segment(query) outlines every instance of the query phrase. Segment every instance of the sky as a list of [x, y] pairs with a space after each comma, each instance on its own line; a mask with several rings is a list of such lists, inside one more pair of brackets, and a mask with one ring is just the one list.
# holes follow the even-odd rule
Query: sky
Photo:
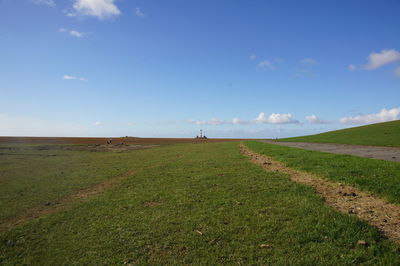
[[0, 136], [81, 136], [194, 137], [202, 129], [208, 137], [247, 138], [276, 138], [311, 134], [367, 124], [400, 119], [400, 0], [326, 0], [275, 0], [222, 0], [216, 1], [200, 0], [0, 0]]

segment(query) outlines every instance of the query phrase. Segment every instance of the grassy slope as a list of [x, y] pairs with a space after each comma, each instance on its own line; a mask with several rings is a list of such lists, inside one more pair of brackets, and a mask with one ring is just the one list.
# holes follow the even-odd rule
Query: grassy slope
[[252, 141], [250, 141], [245, 144], [253, 150], [259, 153], [267, 155], [277, 160], [284, 162], [287, 166], [302, 170], [308, 171], [327, 178], [337, 182], [341, 182], [355, 185], [364, 190], [370, 191], [395, 203], [400, 204], [400, 163], [358, 157], [349, 155], [342, 155], [312, 151]]
[[[265, 171], [240, 155], [237, 143], [180, 145], [131, 153], [130, 166], [138, 169], [137, 174], [123, 181], [104, 193], [96, 196], [65, 211], [35, 220], [0, 235], [0, 264], [45, 264], [49, 265], [72, 264], [113, 264], [132, 263], [157, 265], [164, 264], [216, 264], [227, 263], [231, 264], [330, 265], [346, 265], [355, 263], [393, 265], [400, 264], [399, 250], [367, 224], [347, 215], [340, 214], [325, 205], [321, 198], [308, 187], [293, 183], [284, 175]], [[357, 247], [356, 242], [361, 239], [370, 243], [370, 247]], [[260, 248], [260, 244], [269, 244], [270, 248]]]
[[350, 144], [364, 145], [381, 146], [389, 146], [400, 147], [400, 120], [388, 122], [369, 125], [358, 127], [351, 128], [307, 136], [282, 139], [278, 141], [303, 142], [335, 143]]

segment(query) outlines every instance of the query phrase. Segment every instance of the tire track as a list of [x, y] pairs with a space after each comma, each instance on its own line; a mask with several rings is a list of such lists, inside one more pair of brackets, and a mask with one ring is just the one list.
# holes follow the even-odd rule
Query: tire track
[[74, 194], [67, 196], [59, 201], [52, 203], [50, 202], [45, 204], [28, 210], [24, 213], [20, 215], [10, 218], [0, 223], [0, 233], [8, 230], [20, 224], [22, 224], [30, 220], [41, 217], [64, 210], [65, 209], [74, 203], [84, 200], [108, 189], [118, 182], [126, 178], [135, 174], [137, 170], [131, 170], [127, 172], [117, 176], [113, 177], [95, 185], [88, 188], [83, 189]]

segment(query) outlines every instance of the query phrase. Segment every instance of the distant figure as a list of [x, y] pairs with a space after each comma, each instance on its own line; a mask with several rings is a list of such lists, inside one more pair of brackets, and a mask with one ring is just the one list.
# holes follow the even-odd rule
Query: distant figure
[[112, 139], [108, 139], [110, 140], [107, 140], [107, 144], [112, 144]]

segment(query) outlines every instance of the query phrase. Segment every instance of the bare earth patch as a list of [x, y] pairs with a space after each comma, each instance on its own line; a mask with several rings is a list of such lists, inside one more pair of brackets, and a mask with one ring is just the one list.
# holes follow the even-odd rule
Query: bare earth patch
[[151, 207], [158, 206], [162, 204], [160, 202], [152, 201], [146, 201], [142, 204], [149, 207]]
[[292, 181], [298, 182], [313, 187], [317, 193], [321, 195], [329, 206], [333, 207], [341, 212], [356, 216], [360, 219], [366, 221], [380, 230], [390, 239], [399, 244], [400, 244], [400, 206], [389, 203], [382, 199], [348, 185], [332, 182], [312, 174], [296, 170], [285, 166], [281, 163], [273, 160], [269, 157], [254, 152], [242, 144], [240, 145], [241, 153], [250, 158], [252, 162], [261, 166], [268, 171], [280, 172], [288, 174]]
[[73, 203], [80, 201], [106, 190], [112, 186], [116, 183], [123, 179], [133, 175], [136, 170], [132, 170], [117, 176], [113, 177], [91, 187], [81, 190], [74, 194], [68, 196], [58, 201], [54, 202], [47, 202], [46, 204], [27, 210], [24, 214], [11, 218], [0, 223], [0, 233], [9, 229], [15, 226], [23, 223], [29, 220], [37, 218], [51, 214], [62, 210], [66, 208]]

